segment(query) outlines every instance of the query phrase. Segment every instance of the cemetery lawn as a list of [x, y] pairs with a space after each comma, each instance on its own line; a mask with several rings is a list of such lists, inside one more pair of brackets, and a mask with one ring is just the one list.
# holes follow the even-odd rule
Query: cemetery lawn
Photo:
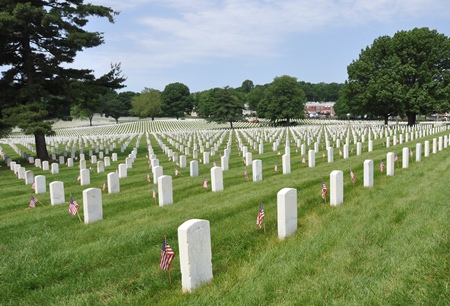
[[[416, 162], [410, 158], [408, 170], [396, 164], [394, 177], [379, 172], [378, 161], [390, 150], [400, 153], [403, 144], [390, 149], [382, 147], [379, 139], [373, 151], [344, 160], [335, 154], [335, 162], [329, 164], [316, 154], [316, 168], [308, 168], [300, 163], [301, 156], [292, 153], [292, 173], [286, 175], [273, 170], [275, 162], [282, 162], [267, 146], [261, 156], [254, 154], [253, 159], [263, 159], [263, 182], [251, 182], [251, 167], [247, 167], [250, 179], [244, 180], [242, 161], [235, 151], [230, 160], [230, 170], [224, 172], [224, 191], [217, 194], [202, 188], [204, 174], [210, 181], [209, 170], [211, 165], [199, 165], [199, 178], [189, 178], [189, 168], [180, 169], [182, 176], [174, 176], [174, 162], [169, 162], [153, 138], [152, 145], [166, 174], [173, 175], [174, 205], [157, 206], [152, 196], [153, 186], [145, 180], [148, 172], [145, 137], [140, 142], [137, 158], [126, 178], [120, 180], [120, 194], [103, 194], [103, 220], [86, 225], [67, 212], [68, 205], [50, 206], [49, 192], [36, 196], [41, 202], [33, 209], [27, 209], [32, 189], [16, 178], [2, 160], [0, 171], [0, 305], [308, 305], [450, 305], [450, 246], [449, 231], [450, 167], [449, 148]], [[184, 222], [193, 218], [210, 220], [211, 231], [213, 281], [188, 294], [182, 293], [177, 228]], [[298, 192], [298, 231], [281, 242], [277, 237], [277, 192], [285, 187], [296, 188]], [[329, 173], [333, 170], [344, 170], [344, 204], [333, 208], [321, 198], [321, 176], [329, 187]], [[60, 173], [54, 177], [47, 173], [47, 184], [55, 180], [64, 181], [67, 203], [71, 193], [82, 208], [82, 192], [85, 188], [76, 181], [79, 169], [60, 166]], [[162, 236], [165, 234], [176, 255], [171, 268], [172, 285], [166, 272], [159, 268]], [[363, 188], [363, 161], [369, 158], [374, 160], [374, 188]], [[266, 231], [258, 229], [255, 223], [261, 199], [264, 206]], [[91, 173], [91, 187], [101, 188], [107, 175]], [[354, 187], [349, 178], [349, 165], [357, 177]], [[119, 153], [119, 161], [123, 161], [132, 148], [133, 142], [125, 153]], [[15, 152], [4, 147], [13, 157]], [[411, 148], [418, 141], [406, 144]], [[35, 175], [44, 173], [36, 168]], [[110, 170], [116, 170], [117, 162]], [[232, 148], [236, 148], [235, 138]]]

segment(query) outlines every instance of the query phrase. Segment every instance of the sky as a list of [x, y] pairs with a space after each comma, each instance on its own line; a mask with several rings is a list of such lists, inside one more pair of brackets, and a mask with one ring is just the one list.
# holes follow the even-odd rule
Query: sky
[[359, 57], [361, 50], [371, 45], [376, 38], [387, 35], [392, 37], [396, 32], [415, 28], [428, 27], [450, 38], [450, 0], [120, 0], [87, 0], [94, 4], [107, 6], [121, 13], [115, 17], [115, 24], [109, 23], [106, 18], [91, 18], [85, 30], [103, 32], [105, 43], [100, 46], [85, 50], [77, 55], [73, 67], [94, 69], [97, 78], [110, 70], [111, 64], [121, 63], [122, 72], [127, 79], [123, 91], [141, 92], [145, 88], [163, 90], [166, 85], [177, 82], [185, 84], [192, 93], [218, 87], [239, 87], [247, 79], [258, 85], [271, 83], [276, 76], [288, 75], [309, 83], [344, 83], [347, 78], [347, 66]]

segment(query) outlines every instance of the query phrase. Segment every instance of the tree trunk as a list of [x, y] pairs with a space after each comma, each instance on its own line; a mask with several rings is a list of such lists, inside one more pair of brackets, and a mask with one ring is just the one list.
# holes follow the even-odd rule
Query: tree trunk
[[233, 121], [230, 121], [230, 128], [233, 129]]
[[92, 122], [93, 116], [89, 116], [91, 117], [88, 117], [90, 124], [90, 126], [92, 126]]
[[389, 115], [385, 115], [384, 118], [384, 124], [387, 125], [388, 125], [388, 121]]
[[410, 126], [414, 126], [416, 122], [416, 113], [412, 112], [408, 112], [406, 113], [408, 120], [408, 125]]
[[38, 158], [42, 160], [49, 160], [49, 155], [46, 146], [46, 142], [44, 133], [40, 131], [39, 131], [34, 134], [35, 138], [36, 152], [37, 159]]
[[115, 119], [117, 125], [119, 123], [118, 119], [119, 118]]
[[154, 117], [151, 117], [152, 121], [154, 121]]

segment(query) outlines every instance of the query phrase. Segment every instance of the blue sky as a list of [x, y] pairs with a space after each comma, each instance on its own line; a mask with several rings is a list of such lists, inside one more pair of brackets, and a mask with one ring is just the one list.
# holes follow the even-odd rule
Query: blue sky
[[109, 24], [106, 19], [93, 18], [86, 29], [104, 32], [105, 44], [96, 48], [85, 50], [77, 56], [74, 67], [94, 69], [97, 77], [107, 72], [111, 63], [121, 62], [123, 74], [127, 77], [125, 90], [140, 92], [146, 87], [162, 90], [169, 83], [180, 82], [188, 86], [191, 92], [226, 86], [239, 87], [245, 79], [252, 80], [255, 85], [269, 83], [277, 76], [288, 75], [295, 77], [299, 80], [313, 83], [326, 82], [343, 83], [347, 78], [347, 66], [358, 57], [361, 50], [370, 45], [377, 38], [384, 35], [391, 36], [400, 30], [410, 30], [416, 27], [428, 27], [450, 37], [450, 0], [220, 0], [92, 0], [87, 2], [108, 6], [120, 12], [114, 24]]

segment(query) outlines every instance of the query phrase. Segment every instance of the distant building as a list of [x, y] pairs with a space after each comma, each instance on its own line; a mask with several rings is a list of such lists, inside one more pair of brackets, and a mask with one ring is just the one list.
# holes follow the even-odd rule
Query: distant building
[[334, 117], [335, 115], [334, 106], [335, 102], [306, 102], [305, 107], [305, 114], [307, 118], [323, 118]]

